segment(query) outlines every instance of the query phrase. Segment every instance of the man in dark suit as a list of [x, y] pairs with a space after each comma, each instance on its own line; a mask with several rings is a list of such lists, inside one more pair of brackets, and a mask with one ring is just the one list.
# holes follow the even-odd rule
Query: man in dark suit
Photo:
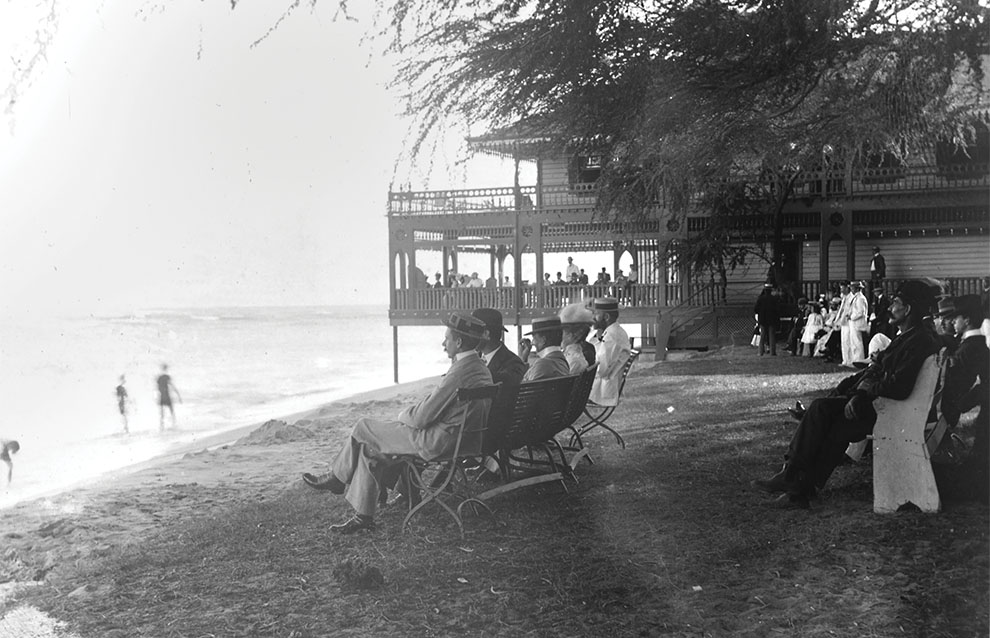
[[532, 336], [532, 342], [524, 338], [520, 350], [520, 357], [523, 361], [527, 361], [531, 351], [535, 351], [538, 358], [530, 364], [522, 381], [531, 381], [570, 375], [569, 365], [565, 356], [562, 351], [562, 326], [559, 316], [553, 316], [547, 318], [533, 319], [531, 332], [526, 334]]
[[871, 279], [873, 287], [877, 287], [881, 285], [882, 281], [886, 276], [886, 269], [885, 258], [881, 255], [879, 247], [875, 246], [873, 249], [873, 257], [871, 261], [870, 272], [871, 270]]
[[504, 327], [502, 314], [498, 310], [490, 308], [480, 308], [471, 313], [474, 317], [484, 322], [486, 326], [486, 337], [479, 347], [479, 351], [490, 372], [494, 383], [501, 383], [507, 385], [518, 385], [527, 371], [527, 366], [518, 356], [504, 345], [504, 333], [508, 331]]
[[[975, 440], [970, 460], [974, 467], [983, 470], [977, 478], [985, 483], [987, 478], [987, 467], [990, 460], [990, 442], [987, 437], [990, 424], [990, 380], [990, 353], [980, 328], [985, 317], [979, 295], [965, 295], [954, 299], [954, 325], [959, 344], [946, 361], [945, 380], [941, 406], [943, 413], [950, 427], [955, 427], [961, 414], [978, 406], [980, 411], [974, 421]], [[988, 486], [982, 485], [984, 493]]]
[[822, 488], [836, 466], [843, 461], [848, 443], [860, 441], [871, 433], [877, 417], [873, 402], [879, 395], [901, 401], [909, 396], [924, 360], [939, 350], [940, 344], [934, 332], [922, 323], [934, 304], [934, 291], [924, 282], [912, 280], [904, 283], [893, 296], [890, 307], [891, 321], [900, 329], [900, 333], [865, 370], [842, 381], [831, 396], [814, 400], [806, 411], [791, 440], [784, 468], [770, 479], [753, 481], [756, 487], [771, 493], [784, 492], [774, 503], [777, 507], [806, 509], [816, 490]]
[[387, 463], [382, 463], [391, 455], [415, 454], [426, 460], [432, 460], [450, 451], [456, 443], [457, 429], [465, 410], [473, 410], [467, 415], [468, 420], [485, 419], [489, 406], [477, 402], [465, 405], [455, 399], [459, 388], [481, 387], [492, 384], [491, 375], [476, 350], [484, 335], [485, 323], [467, 314], [454, 313], [447, 319], [443, 347], [453, 364], [431, 393], [417, 404], [401, 411], [395, 421], [383, 421], [366, 418], [359, 419], [352, 430], [349, 440], [333, 459], [330, 472], [320, 475], [304, 473], [303, 480], [313, 488], [343, 494], [356, 511], [354, 516], [341, 524], [330, 526], [330, 532], [346, 534], [374, 528], [374, 516], [383, 484], [388, 486]]

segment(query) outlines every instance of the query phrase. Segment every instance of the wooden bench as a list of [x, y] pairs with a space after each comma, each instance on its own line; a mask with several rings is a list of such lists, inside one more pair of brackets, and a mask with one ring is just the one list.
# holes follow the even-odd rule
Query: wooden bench
[[[928, 356], [921, 368], [910, 396], [900, 401], [880, 397], [873, 402], [878, 416], [873, 432], [873, 461], [874, 511], [878, 513], [895, 512], [909, 502], [924, 512], [939, 512], [941, 504], [930, 459], [946, 430], [946, 423], [940, 409], [940, 393], [936, 394], [936, 388], [941, 388], [945, 365], [944, 350], [941, 354]], [[930, 419], [934, 407], [935, 419]]]
[[[594, 380], [597, 365], [580, 374], [529, 382], [517, 386], [514, 396], [499, 397], [497, 406], [493, 410], [491, 433], [499, 438], [496, 452], [493, 456], [497, 459], [503, 484], [480, 494], [479, 498], [484, 499], [525, 486], [554, 481], [559, 481], [566, 492], [565, 477], [577, 481], [574, 470], [582, 458], [590, 460], [585, 449], [565, 448], [555, 438], [563, 431], [573, 431], [573, 425], [583, 412]], [[575, 452], [569, 460], [566, 452]], [[518, 456], [517, 451], [521, 451], [526, 456]]]

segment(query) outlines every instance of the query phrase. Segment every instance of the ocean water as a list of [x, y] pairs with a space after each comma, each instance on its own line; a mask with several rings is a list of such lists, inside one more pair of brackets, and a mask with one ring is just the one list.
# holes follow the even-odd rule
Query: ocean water
[[[312, 408], [355, 393], [392, 384], [392, 332], [384, 306], [353, 306], [334, 308], [230, 308], [147, 311], [117, 316], [0, 318], [0, 438], [19, 440], [23, 449], [14, 456], [14, 477], [10, 485], [0, 475], [0, 507], [61, 489], [85, 479], [169, 453], [199, 438]], [[399, 332], [400, 382], [442, 374], [450, 364], [441, 347], [442, 327], [402, 327]], [[174, 401], [178, 426], [174, 429], [166, 412], [166, 432], [159, 432], [156, 379], [164, 362], [183, 402]], [[125, 436], [114, 391], [123, 373], [130, 398], [129, 430]]]

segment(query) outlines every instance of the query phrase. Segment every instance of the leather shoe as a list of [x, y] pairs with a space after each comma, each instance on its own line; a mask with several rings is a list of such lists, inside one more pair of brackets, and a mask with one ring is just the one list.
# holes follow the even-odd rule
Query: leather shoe
[[355, 515], [346, 521], [342, 523], [330, 526], [329, 530], [334, 533], [343, 534], [352, 534], [364, 530], [373, 530], [375, 526], [374, 520], [369, 517], [363, 517]]
[[769, 493], [773, 493], [793, 491], [797, 487], [796, 483], [786, 479], [785, 474], [786, 470], [782, 470], [768, 479], [758, 479], [753, 481], [752, 485], [757, 488]]
[[303, 481], [312, 488], [319, 490], [329, 491], [335, 494], [340, 495], [344, 493], [346, 489], [346, 485], [338, 479], [335, 476], [331, 471], [320, 475], [315, 475], [307, 472], [302, 474]]
[[800, 509], [805, 510], [810, 509], [810, 503], [808, 498], [802, 494], [792, 493], [785, 493], [772, 500], [769, 506], [773, 509], [787, 510], [796, 509]]

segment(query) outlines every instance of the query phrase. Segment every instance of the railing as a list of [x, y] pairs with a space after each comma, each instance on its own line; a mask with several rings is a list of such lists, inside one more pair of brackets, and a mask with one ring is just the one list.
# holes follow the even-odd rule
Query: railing
[[[488, 213], [511, 213], [517, 210], [526, 211], [538, 210], [551, 212], [584, 211], [594, 208], [597, 191], [594, 184], [568, 185], [508, 187], [435, 191], [401, 191], [389, 193], [388, 215], [398, 216]], [[793, 197], [825, 197], [897, 192], [902, 193], [944, 189], [968, 189], [990, 186], [990, 165], [973, 163], [846, 170], [838, 169], [801, 172], [795, 182]], [[761, 179], [755, 176], [747, 181], [757, 183]]]
[[[630, 284], [622, 287], [612, 283], [603, 285], [550, 285], [539, 288], [535, 286], [525, 286], [518, 289], [520, 300], [520, 309], [558, 309], [570, 303], [585, 301], [598, 297], [615, 297], [625, 307], [655, 307], [678, 304], [685, 288], [679, 284]], [[503, 310], [515, 310], [516, 287], [480, 288], [459, 287], [455, 288], [429, 288], [393, 291], [392, 311], [439, 311], [485, 307]], [[688, 305], [710, 305], [715, 303], [715, 295], [708, 285], [692, 284], [689, 288]]]

